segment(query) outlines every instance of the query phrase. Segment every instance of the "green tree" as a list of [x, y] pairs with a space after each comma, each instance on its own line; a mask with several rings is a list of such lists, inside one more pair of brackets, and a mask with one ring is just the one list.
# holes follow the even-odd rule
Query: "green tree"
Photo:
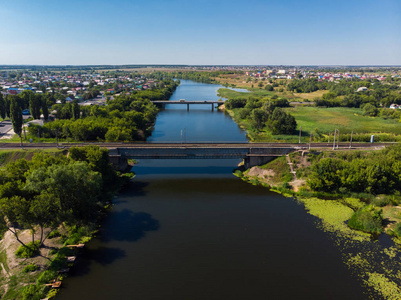
[[54, 165], [47, 168], [40, 168], [33, 171], [27, 178], [26, 190], [33, 192], [48, 194], [57, 204], [59, 208], [59, 217], [61, 221], [67, 221], [71, 223], [80, 224], [93, 220], [97, 210], [97, 200], [102, 182], [101, 175], [97, 172], [92, 171], [87, 162], [76, 161], [67, 165]]
[[49, 106], [48, 101], [46, 96], [44, 97], [42, 97], [42, 101], [41, 105], [42, 109], [43, 117], [45, 121], [48, 121], [49, 115], [48, 104]]
[[75, 119], [79, 119], [80, 117], [80, 107], [77, 100], [74, 100], [72, 106], [72, 117]]
[[251, 113], [251, 118], [253, 122], [255, 128], [259, 130], [263, 128], [265, 124], [268, 119], [269, 115], [268, 114], [265, 110], [259, 108], [255, 108]]
[[21, 137], [22, 129], [23, 122], [22, 109], [18, 100], [17, 96], [14, 96], [10, 101], [10, 116], [12, 123], [13, 129], [16, 134]]
[[3, 96], [4, 95], [0, 93], [0, 117], [3, 119], [7, 118], [6, 117], [6, 105], [5, 100]]

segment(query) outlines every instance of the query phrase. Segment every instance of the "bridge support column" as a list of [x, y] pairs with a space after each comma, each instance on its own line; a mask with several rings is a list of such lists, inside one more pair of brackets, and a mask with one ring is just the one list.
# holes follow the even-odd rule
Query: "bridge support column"
[[255, 166], [258, 166], [266, 164], [271, 161], [272, 161], [278, 157], [272, 156], [248, 156], [244, 158], [244, 165], [245, 169], [249, 169]]
[[212, 113], [214, 110], [214, 104], [212, 104]]
[[128, 159], [124, 157], [122, 157], [118, 149], [110, 149], [109, 152], [109, 160], [110, 162], [116, 170], [121, 171], [123, 172], [128, 170], [129, 168]]
[[189, 111], [189, 104], [187, 104], [187, 111]]

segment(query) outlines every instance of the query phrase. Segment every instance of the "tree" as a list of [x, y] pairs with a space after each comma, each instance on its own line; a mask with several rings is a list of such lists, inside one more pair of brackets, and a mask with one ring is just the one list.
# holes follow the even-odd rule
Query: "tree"
[[58, 216], [61, 221], [65, 221], [77, 224], [81, 224], [92, 220], [97, 211], [97, 201], [102, 181], [100, 174], [91, 170], [88, 163], [76, 161], [67, 165], [53, 165], [47, 168], [40, 168], [33, 171], [27, 178], [26, 190], [40, 194], [47, 194], [57, 203], [58, 209]]
[[3, 119], [5, 119], [6, 115], [6, 105], [5, 100], [3, 96], [4, 95], [0, 93], [0, 117]]
[[22, 113], [22, 109], [18, 100], [17, 96], [14, 96], [10, 101], [10, 117], [11, 119], [14, 132], [17, 134], [21, 137], [23, 121]]
[[5, 109], [6, 115], [9, 119], [10, 117], [10, 99], [9, 97], [11, 96], [6, 96], [8, 97], [5, 97], [4, 101], [5, 105]]
[[75, 119], [79, 119], [80, 117], [80, 107], [77, 100], [74, 100], [72, 106], [72, 118]]
[[42, 97], [42, 101], [41, 105], [42, 109], [43, 117], [45, 121], [48, 121], [49, 114], [48, 105], [47, 97], [45, 96], [46, 97]]
[[276, 107], [271, 115], [269, 119], [269, 127], [273, 134], [293, 134], [296, 128], [297, 123], [296, 122], [295, 118], [291, 115], [286, 113], [277, 107]]
[[379, 112], [377, 108], [373, 105], [369, 103], [367, 103], [362, 106], [363, 111], [363, 115], [365, 116], [369, 116], [373, 117], [377, 116], [378, 112]]
[[265, 124], [268, 119], [269, 115], [268, 114], [265, 110], [259, 108], [255, 108], [252, 112], [251, 114], [251, 118], [253, 121], [255, 127], [259, 130], [263, 128]]
[[270, 91], [274, 91], [274, 90], [273, 86], [268, 84], [268, 85], [265, 86], [265, 90]]

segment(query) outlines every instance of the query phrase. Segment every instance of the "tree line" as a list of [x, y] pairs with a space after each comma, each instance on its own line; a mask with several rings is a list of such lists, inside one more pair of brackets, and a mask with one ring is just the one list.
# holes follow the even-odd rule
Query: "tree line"
[[266, 129], [275, 135], [282, 134], [294, 134], [297, 124], [295, 118], [281, 109], [281, 108], [290, 106], [287, 99], [274, 97], [270, 98], [256, 98], [250, 97], [248, 98], [236, 98], [225, 101], [225, 107], [230, 110], [234, 110], [236, 116], [239, 120], [247, 122], [252, 127], [250, 128], [259, 131]]

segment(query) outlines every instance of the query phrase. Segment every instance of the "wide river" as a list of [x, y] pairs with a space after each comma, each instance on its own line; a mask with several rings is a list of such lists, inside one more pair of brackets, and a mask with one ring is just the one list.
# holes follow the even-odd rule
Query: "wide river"
[[[143, 160], [133, 168], [137, 175], [132, 184], [116, 198], [114, 208], [105, 221], [99, 236], [87, 245], [70, 277], [63, 282], [63, 289], [57, 299], [127, 299], [146, 300], [161, 299], [165, 300], [220, 299], [365, 299], [360, 284], [342, 262], [341, 254], [328, 234], [316, 228], [317, 219], [306, 213], [305, 209], [294, 200], [269, 191], [265, 188], [248, 184], [233, 176], [232, 172], [239, 160]], [[246, 141], [245, 133], [225, 114], [216, 110], [212, 113], [210, 105], [192, 105], [188, 112], [185, 105], [169, 105], [159, 114], [151, 141]], [[222, 86], [197, 83], [183, 80], [171, 99], [204, 100], [218, 99], [215, 92]]]

